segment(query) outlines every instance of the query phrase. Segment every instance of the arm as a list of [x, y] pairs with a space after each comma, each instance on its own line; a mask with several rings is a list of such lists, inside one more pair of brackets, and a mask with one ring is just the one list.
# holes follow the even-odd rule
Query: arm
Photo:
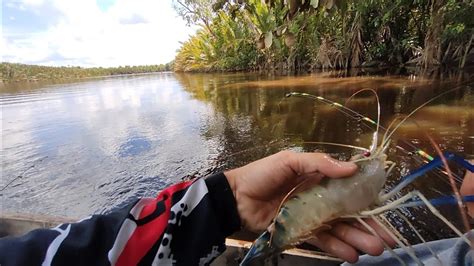
[[155, 261], [163, 264], [194, 265], [209, 262], [220, 254], [225, 248], [224, 242], [226, 237], [240, 228], [240, 222], [235, 206], [235, 201], [225, 176], [221, 173], [204, 179], [199, 179], [194, 182], [185, 182], [170, 187], [161, 192], [156, 199], [143, 198], [118, 211], [105, 215], [95, 215], [72, 224], [63, 224], [51, 230], [43, 229], [35, 230], [19, 238], [8, 238], [0, 239], [0, 265], [36, 265], [45, 264], [68, 265], [73, 264], [90, 265], [106, 265], [110, 264], [123, 265], [150, 264]]
[[[281, 201], [291, 189], [304, 180], [313, 178], [316, 182], [324, 178], [341, 178], [352, 175], [357, 169], [356, 164], [337, 161], [324, 154], [316, 153], [299, 153], [284, 151], [233, 170], [204, 179], [181, 183], [170, 187], [161, 192], [156, 199], [140, 199], [135, 203], [119, 211], [106, 215], [96, 215], [74, 224], [64, 224], [50, 230], [36, 230], [20, 238], [0, 239], [0, 265], [24, 264], [29, 265], [51, 262], [51, 264], [115, 264], [119, 265], [140, 264], [150, 264], [155, 261], [168, 264], [191, 265], [208, 263], [224, 251], [226, 237], [243, 227], [251, 231], [262, 231], [268, 226], [278, 210]], [[352, 224], [340, 222], [334, 225], [332, 229], [318, 234], [317, 238], [309, 242], [345, 260], [353, 262], [358, 260], [357, 249], [373, 255], [379, 255], [384, 249], [379, 239]]]

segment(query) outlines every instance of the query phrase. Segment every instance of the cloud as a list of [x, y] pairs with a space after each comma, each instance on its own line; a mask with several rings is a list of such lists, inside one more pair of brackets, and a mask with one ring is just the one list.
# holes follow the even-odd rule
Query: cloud
[[134, 14], [129, 17], [121, 18], [120, 18], [119, 22], [122, 24], [133, 24], [148, 23], [148, 19], [147, 21], [144, 17], [137, 14]]
[[4, 19], [2, 22], [3, 31], [6, 36], [25, 36], [40, 32], [45, 31], [50, 27], [58, 23], [62, 17], [62, 12], [51, 5], [47, 5], [40, 2], [26, 2], [12, 1], [10, 2], [2, 1], [2, 9], [4, 17], [15, 18], [10, 20]]
[[53, 65], [106, 66], [156, 64], [169, 62], [173, 59], [180, 41], [185, 41], [191, 34], [195, 32], [195, 28], [187, 27], [182, 19], [178, 18], [172, 7], [171, 0], [118, 0], [114, 2], [108, 1], [106, 8], [103, 4], [99, 4], [94, 0], [24, 0], [11, 3], [2, 3], [5, 17], [14, 16], [16, 20], [12, 20], [3, 27], [2, 47], [4, 61]]
[[103, 11], [105, 11], [115, 4], [115, 0], [96, 0], [96, 2], [99, 8]]
[[25, 5], [34, 6], [40, 6], [40, 5], [44, 4], [44, 0], [24, 0], [22, 1]]

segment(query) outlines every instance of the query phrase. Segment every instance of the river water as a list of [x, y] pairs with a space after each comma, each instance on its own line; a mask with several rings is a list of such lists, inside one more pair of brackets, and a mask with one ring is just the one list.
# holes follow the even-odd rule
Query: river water
[[[431, 79], [414, 76], [365, 76], [343, 77], [336, 72], [298, 76], [264, 76], [253, 74], [183, 74], [161, 73], [95, 79], [56, 84], [38, 83], [0, 84], [0, 98], [2, 135], [1, 150], [1, 213], [44, 214], [71, 217], [82, 217], [92, 213], [102, 213], [121, 206], [139, 197], [153, 197], [164, 187], [182, 180], [238, 166], [286, 148], [302, 151], [324, 151], [344, 160], [358, 151], [311, 143], [317, 141], [340, 143], [369, 147], [373, 130], [360, 119], [350, 118], [331, 106], [305, 98], [285, 97], [288, 92], [306, 92], [343, 103], [355, 92], [363, 88], [375, 89], [381, 99], [381, 125], [386, 126], [395, 116], [408, 113], [425, 102], [452, 88], [458, 89], [441, 97], [420, 110], [397, 130], [392, 138], [392, 146], [388, 152], [389, 158], [398, 164], [390, 178], [387, 188], [398, 182], [400, 176], [421, 165], [420, 158], [409, 154], [417, 149], [422, 149], [431, 154], [436, 154], [427, 137], [428, 133], [443, 150], [450, 150], [468, 158], [474, 158], [474, 82], [451, 78]], [[430, 198], [452, 193], [446, 176], [438, 173], [420, 179], [407, 189], [419, 189]], [[405, 214], [425, 231], [429, 238], [441, 238], [451, 234], [443, 225], [432, 223], [433, 218], [422, 209], [405, 210]], [[375, 120], [377, 115], [376, 100], [370, 92], [363, 92], [347, 103], [349, 107]], [[459, 219], [455, 208], [444, 208], [443, 212], [455, 222]]]

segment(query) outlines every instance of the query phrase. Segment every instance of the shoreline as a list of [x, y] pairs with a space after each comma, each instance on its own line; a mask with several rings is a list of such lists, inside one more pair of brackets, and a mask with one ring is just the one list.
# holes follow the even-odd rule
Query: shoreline
[[276, 76], [297, 76], [324, 73], [334, 73], [334, 78], [338, 78], [365, 75], [376, 75], [387, 76], [391, 75], [404, 76], [409, 76], [413, 75], [422, 77], [437, 78], [446, 78], [444, 74], [462, 76], [467, 74], [469, 79], [474, 72], [474, 65], [470, 65], [463, 68], [458, 68], [447, 66], [441, 66], [425, 69], [419, 66], [403, 66], [399, 67], [391, 66], [383, 66], [355, 67], [347, 69], [316, 69], [296, 71], [281, 70], [277, 69], [269, 70], [229, 70], [207, 71], [177, 71], [167, 70], [163, 71], [143, 72], [105, 75], [76, 77], [67, 77], [57, 78], [53, 77], [47, 78], [36, 78], [10, 79], [0, 78], [0, 85], [27, 83], [31, 84], [46, 83], [67, 83], [77, 81], [83, 81], [107, 78], [124, 77], [129, 77], [145, 75], [166, 74], [209, 74], [211, 75], [242, 74]]

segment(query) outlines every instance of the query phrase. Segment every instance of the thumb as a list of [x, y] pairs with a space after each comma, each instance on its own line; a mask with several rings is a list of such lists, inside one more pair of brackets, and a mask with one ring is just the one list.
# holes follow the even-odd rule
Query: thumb
[[314, 174], [319, 173], [332, 178], [337, 178], [350, 176], [354, 174], [357, 169], [357, 164], [350, 162], [345, 162], [337, 160], [332, 158], [328, 155], [323, 153], [293, 153], [293, 156], [290, 156], [289, 167], [295, 172], [300, 175], [310, 175]]

